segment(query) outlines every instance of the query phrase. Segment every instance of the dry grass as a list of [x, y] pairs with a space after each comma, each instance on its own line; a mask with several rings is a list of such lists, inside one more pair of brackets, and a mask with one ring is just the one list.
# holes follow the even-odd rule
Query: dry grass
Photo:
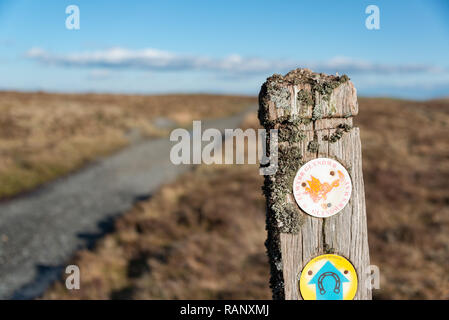
[[363, 99], [360, 104], [361, 110], [356, 122], [361, 129], [363, 148], [363, 166], [366, 189], [370, 248], [372, 264], [379, 266], [381, 273], [381, 290], [376, 291], [375, 297], [381, 299], [449, 299], [449, 199], [449, 101], [418, 102], [384, 99]]
[[0, 198], [11, 196], [34, 187], [71, 171], [98, 157], [112, 152], [124, 146], [137, 136], [146, 137], [165, 135], [167, 130], [155, 126], [153, 122], [157, 117], [164, 117], [173, 120], [180, 126], [188, 126], [192, 120], [213, 117], [222, 117], [236, 112], [256, 101], [255, 98], [211, 95], [176, 95], [154, 96], [85, 94], [60, 94], [0, 92]]
[[260, 194], [261, 177], [249, 166], [229, 167], [208, 167], [204, 166], [193, 173], [188, 174], [174, 184], [163, 187], [150, 201], [140, 203], [117, 222], [115, 233], [108, 236], [99, 243], [95, 252], [85, 251], [80, 252], [75, 260], [80, 267], [82, 276], [81, 290], [68, 292], [63, 283], [57, 283], [45, 297], [46, 299], [65, 298], [96, 299], [122, 298], [137, 299], [254, 299], [271, 297], [267, 280], [269, 276], [268, 263], [264, 248], [264, 201]]
[[[152, 199], [140, 203], [116, 222], [116, 232], [102, 239], [93, 251], [81, 250], [73, 261], [81, 267], [81, 291], [66, 291], [63, 282], [56, 283], [44, 296], [48, 299], [72, 298], [95, 299], [126, 298], [142, 299], [189, 298], [243, 298], [256, 299], [269, 298], [271, 293], [268, 287], [268, 265], [263, 244], [266, 236], [265, 230], [264, 201], [260, 189], [262, 182], [256, 166], [223, 166], [209, 167], [201, 166], [198, 170], [188, 174], [172, 185], [164, 186]], [[360, 113], [356, 123], [361, 128], [371, 256], [372, 263], [381, 267], [381, 289], [375, 291], [375, 299], [449, 299], [448, 263], [449, 259], [449, 215], [448, 208], [449, 162], [449, 143], [447, 136], [449, 121], [449, 101], [417, 102], [386, 99], [360, 99]], [[245, 120], [244, 126], [257, 126], [256, 116], [252, 115]]]

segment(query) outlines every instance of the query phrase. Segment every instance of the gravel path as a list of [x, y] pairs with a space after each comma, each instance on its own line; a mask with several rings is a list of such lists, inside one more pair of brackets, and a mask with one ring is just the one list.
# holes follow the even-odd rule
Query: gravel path
[[[187, 165], [175, 166], [169, 160], [170, 147], [175, 143], [166, 138], [162, 138], [135, 144], [110, 157], [99, 160], [78, 172], [58, 180], [41, 188], [34, 192], [0, 204], [0, 299], [28, 299], [37, 297], [55, 280], [59, 277], [67, 262], [76, 250], [92, 245], [94, 241], [109, 231], [113, 224], [114, 218], [130, 209], [137, 200], [148, 197], [162, 184], [174, 180], [178, 175], [192, 167]], [[246, 111], [229, 118], [203, 121], [202, 128], [216, 128], [221, 130], [238, 126], [246, 113]]]

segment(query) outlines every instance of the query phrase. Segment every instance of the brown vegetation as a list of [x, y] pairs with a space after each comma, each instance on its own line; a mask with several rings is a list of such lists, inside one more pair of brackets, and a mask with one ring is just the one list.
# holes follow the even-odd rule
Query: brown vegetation
[[449, 101], [439, 101], [421, 102], [384, 99], [362, 99], [360, 105], [360, 114], [356, 119], [356, 123], [361, 129], [363, 148], [363, 164], [367, 203], [371, 263], [379, 266], [381, 274], [381, 289], [375, 292], [375, 297], [382, 299], [449, 299], [449, 204]]
[[160, 117], [171, 119], [179, 126], [189, 126], [192, 120], [210, 117], [221, 117], [234, 113], [251, 104], [255, 103], [256, 99], [249, 97], [206, 95], [168, 95], [152, 96], [97, 94], [63, 94], [0, 92], [0, 198], [15, 195], [71, 171], [96, 158], [114, 151], [124, 146], [136, 136], [145, 137], [165, 135], [168, 130], [155, 126], [154, 120]]
[[86, 251], [80, 252], [75, 260], [80, 267], [82, 277], [81, 290], [74, 292], [67, 292], [63, 283], [59, 283], [44, 297], [49, 299], [58, 298], [102, 299], [117, 298], [150, 299], [251, 299], [264, 298], [269, 299], [271, 295], [268, 286], [268, 263], [263, 244], [265, 239], [264, 226], [264, 200], [260, 194], [261, 177], [250, 166], [228, 167], [211, 167], [203, 166], [194, 172], [188, 174], [174, 184], [163, 187], [150, 201], [140, 203], [117, 222], [116, 232], [101, 241], [94, 252]]
[[[124, 298], [144, 299], [171, 298], [237, 298], [260, 299], [272, 296], [268, 286], [269, 271], [263, 243], [266, 236], [265, 229], [264, 200], [260, 188], [262, 181], [256, 166], [202, 166], [171, 185], [164, 186], [152, 199], [142, 202], [116, 222], [116, 232], [102, 239], [93, 251], [84, 250], [78, 253], [74, 261], [81, 269], [81, 291], [67, 291], [62, 281], [57, 283], [43, 296], [49, 299], [72, 298], [97, 299]], [[449, 102], [441, 101], [417, 102], [387, 99], [360, 99], [360, 113], [355, 122], [361, 128], [371, 257], [371, 263], [379, 266], [381, 275], [381, 290], [375, 290], [375, 299], [449, 299], [448, 263], [449, 259], [449, 182], [449, 141], [447, 137], [449, 122]], [[245, 120], [245, 126], [258, 126], [254, 115]]]

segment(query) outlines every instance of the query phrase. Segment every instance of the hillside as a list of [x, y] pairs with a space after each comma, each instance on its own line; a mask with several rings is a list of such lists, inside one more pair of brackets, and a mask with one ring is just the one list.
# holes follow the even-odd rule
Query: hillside
[[38, 186], [70, 172], [101, 156], [107, 155], [137, 140], [167, 135], [169, 131], [167, 126], [190, 126], [193, 119], [216, 118], [232, 114], [256, 102], [256, 98], [240, 96], [210, 95], [159, 95], [155, 96], [104, 94], [57, 94], [38, 92], [32, 93], [0, 92], [0, 198], [10, 197]]
[[[117, 221], [115, 231], [99, 241], [93, 250], [84, 250], [77, 253], [72, 262], [81, 267], [81, 291], [67, 291], [62, 281], [55, 284], [43, 297], [49, 299], [113, 299], [117, 298], [138, 299], [266, 299], [271, 297], [268, 282], [269, 273], [264, 243], [266, 237], [264, 203], [261, 191], [262, 178], [258, 173], [257, 166], [208, 166], [202, 165], [174, 183], [163, 187], [150, 199], [141, 202]], [[356, 119], [356, 125], [361, 128], [363, 151], [363, 164], [366, 192], [371, 263], [379, 266], [381, 274], [381, 289], [374, 292], [375, 299], [449, 299], [449, 277], [447, 273], [449, 257], [449, 140], [447, 136], [449, 124], [449, 102], [444, 100], [420, 102], [388, 99], [360, 98], [360, 115]], [[258, 127], [256, 116], [252, 115], [244, 122], [244, 127]]]

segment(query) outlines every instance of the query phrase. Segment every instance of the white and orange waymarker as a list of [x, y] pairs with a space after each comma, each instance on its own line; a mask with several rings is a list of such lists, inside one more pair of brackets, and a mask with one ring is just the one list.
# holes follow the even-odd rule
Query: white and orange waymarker
[[318, 158], [309, 161], [299, 169], [295, 177], [293, 185], [293, 193], [296, 201], [303, 211], [313, 216], [323, 218], [329, 217], [341, 211], [349, 201], [352, 190], [352, 185], [350, 177], [346, 169], [340, 163], [335, 160], [327, 158]]

